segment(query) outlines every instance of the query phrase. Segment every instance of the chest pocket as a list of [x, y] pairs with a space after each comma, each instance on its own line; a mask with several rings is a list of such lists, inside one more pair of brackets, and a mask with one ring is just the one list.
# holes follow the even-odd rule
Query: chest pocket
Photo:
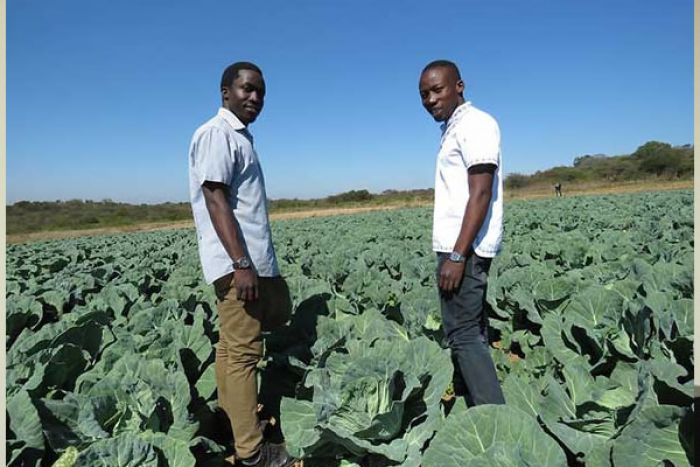
[[440, 167], [445, 169], [462, 168], [466, 168], [466, 164], [462, 155], [462, 153], [454, 133], [451, 133], [446, 136], [441, 145], [439, 156], [439, 161]]
[[233, 143], [232, 152], [234, 160], [234, 183], [238, 182], [239, 184], [246, 180], [249, 180], [258, 176], [260, 171], [257, 154], [252, 144], [245, 138], [240, 138], [235, 142]]

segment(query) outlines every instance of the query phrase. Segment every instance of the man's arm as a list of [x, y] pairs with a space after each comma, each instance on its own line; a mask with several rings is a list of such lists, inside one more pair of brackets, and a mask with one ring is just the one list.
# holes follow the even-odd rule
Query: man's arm
[[[496, 166], [492, 164], [480, 164], [470, 167], [468, 171], [469, 197], [458, 238], [454, 246], [454, 251], [466, 256], [469, 251], [474, 240], [483, 223], [488, 211], [491, 200], [493, 178]], [[440, 289], [449, 292], [457, 288], [464, 273], [465, 263], [457, 263], [448, 260], [444, 262], [440, 272], [439, 283]]]
[[[246, 255], [242, 242], [238, 235], [237, 222], [228, 201], [228, 186], [222, 183], [205, 181], [202, 186], [206, 206], [214, 228], [226, 251], [232, 260], [237, 260]], [[258, 298], [257, 276], [253, 268], [239, 269], [234, 271], [235, 284], [238, 298], [244, 300], [254, 300]]]

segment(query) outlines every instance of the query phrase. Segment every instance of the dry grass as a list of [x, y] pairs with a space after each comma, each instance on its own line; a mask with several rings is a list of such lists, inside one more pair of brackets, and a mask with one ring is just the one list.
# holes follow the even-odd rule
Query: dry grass
[[[47, 231], [8, 235], [5, 240], [10, 244], [70, 238], [82, 236], [91, 236], [174, 229], [193, 228], [193, 221], [148, 223], [127, 226], [92, 229], [57, 231]], [[583, 195], [617, 194], [688, 189], [693, 189], [693, 180], [683, 181], [654, 181], [613, 183], [597, 183], [563, 186], [562, 190], [565, 197]], [[431, 201], [424, 201], [417, 200], [413, 201], [376, 206], [319, 209], [272, 213], [270, 217], [274, 220], [294, 219], [354, 214], [364, 212], [412, 207], [420, 207], [433, 205]], [[515, 190], [508, 190], [505, 194], [505, 201], [553, 198], [553, 187], [547, 186], [541, 186]]]
[[172, 229], [192, 227], [193, 221], [183, 221], [185, 222], [165, 223], [147, 223], [134, 225], [115, 227], [109, 227], [94, 229], [68, 230], [54, 231], [45, 231], [7, 235], [6, 240], [7, 244], [52, 240], [85, 236], [89, 236], [110, 235], [114, 234]]
[[[647, 181], [639, 182], [599, 183], [591, 183], [566, 186], [562, 185], [562, 192], [564, 196], [614, 194], [663, 191], [689, 189], [693, 189], [693, 180], [683, 180], [679, 181]], [[535, 199], [552, 198], [554, 194], [554, 188], [551, 186], [538, 186], [521, 189], [505, 191], [505, 200]]]

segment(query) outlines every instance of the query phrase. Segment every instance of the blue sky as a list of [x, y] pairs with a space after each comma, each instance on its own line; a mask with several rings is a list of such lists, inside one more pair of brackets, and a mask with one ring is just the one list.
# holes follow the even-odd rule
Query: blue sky
[[416, 86], [421, 68], [432, 59], [447, 58], [461, 66], [468, 101], [495, 116], [501, 126], [504, 172], [530, 173], [557, 165], [570, 165], [576, 156], [596, 153], [627, 154], [650, 139], [685, 145], [693, 141], [693, 6], [692, 0], [492, 1], [294, 1], [242, 2], [205, 0], [197, 2], [145, 1], [7, 0], [7, 200], [108, 199], [133, 203], [187, 200], [187, 150], [193, 130], [215, 113], [220, 104], [218, 85], [223, 67], [237, 60], [252, 60], [263, 69], [268, 88], [264, 111], [251, 127], [264, 170], [269, 198], [319, 197], [354, 189], [382, 190], [432, 187], [439, 129], [421, 106]]

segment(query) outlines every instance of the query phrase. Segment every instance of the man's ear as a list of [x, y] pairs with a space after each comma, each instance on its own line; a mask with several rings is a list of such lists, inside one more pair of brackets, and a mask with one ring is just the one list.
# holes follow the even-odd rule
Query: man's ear
[[457, 83], [457, 90], [460, 95], [464, 92], [465, 86], [464, 82], [460, 79]]
[[227, 102], [230, 91], [231, 90], [227, 87], [223, 87], [221, 88], [221, 92], [222, 100]]

